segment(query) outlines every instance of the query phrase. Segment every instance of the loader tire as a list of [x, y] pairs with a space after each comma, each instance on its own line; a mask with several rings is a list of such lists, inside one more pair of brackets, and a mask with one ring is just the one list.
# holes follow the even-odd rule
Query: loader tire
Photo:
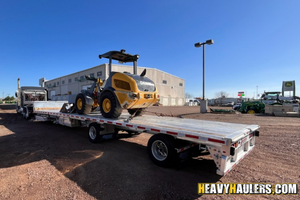
[[117, 118], [121, 115], [122, 111], [122, 109], [117, 107], [117, 101], [114, 95], [110, 92], [105, 92], [100, 98], [100, 110], [102, 114], [103, 117], [108, 118]]
[[84, 96], [82, 93], [79, 93], [76, 97], [75, 106], [76, 104], [76, 110], [78, 114], [89, 114], [91, 112], [92, 106], [87, 104]]
[[135, 116], [142, 116], [144, 114], [145, 110], [144, 108], [140, 108], [138, 109], [128, 109], [128, 113], [131, 115], [133, 115], [135, 112]]

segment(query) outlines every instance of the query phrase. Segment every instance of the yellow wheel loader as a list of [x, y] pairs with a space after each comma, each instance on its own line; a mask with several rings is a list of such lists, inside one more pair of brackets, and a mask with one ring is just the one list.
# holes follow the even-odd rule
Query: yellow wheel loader
[[[146, 72], [146, 68], [140, 75], [137, 75], [137, 61], [140, 55], [133, 55], [125, 53], [125, 49], [120, 51], [110, 51], [99, 56], [99, 58], [109, 58], [109, 77], [104, 83], [101, 79], [93, 78], [86, 76], [86, 80], [95, 81], [89, 90], [83, 90], [77, 95], [75, 105], [78, 114], [88, 114], [99, 106], [103, 117], [110, 118], [116, 118], [120, 116], [123, 109], [127, 109], [130, 114], [135, 116], [142, 115], [144, 109], [154, 104], [160, 99], [154, 82], [145, 76]], [[112, 72], [112, 60], [116, 60], [122, 63], [133, 62], [133, 74], [126, 72], [123, 73], [119, 72]]]

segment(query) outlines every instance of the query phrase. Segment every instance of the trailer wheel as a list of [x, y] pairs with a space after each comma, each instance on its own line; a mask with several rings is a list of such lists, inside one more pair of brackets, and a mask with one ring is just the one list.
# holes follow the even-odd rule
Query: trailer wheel
[[122, 111], [123, 110], [117, 107], [117, 102], [114, 96], [111, 92], [106, 92], [101, 96], [100, 101], [100, 110], [102, 114], [103, 117], [108, 118], [117, 118], [121, 115]]
[[81, 93], [79, 93], [76, 97], [76, 102], [75, 100], [76, 104], [75, 103], [76, 107], [76, 110], [78, 114], [89, 114], [91, 111], [91, 106], [89, 105], [87, 105], [84, 95]]
[[100, 134], [100, 125], [96, 123], [91, 123], [89, 126], [88, 132], [90, 141], [93, 143], [97, 143], [101, 141], [103, 136], [101, 135]]
[[174, 138], [173, 137], [161, 134], [157, 134], [152, 136], [148, 142], [147, 148], [148, 154], [151, 160], [157, 165], [163, 167], [171, 167], [175, 162], [178, 155], [175, 150]]

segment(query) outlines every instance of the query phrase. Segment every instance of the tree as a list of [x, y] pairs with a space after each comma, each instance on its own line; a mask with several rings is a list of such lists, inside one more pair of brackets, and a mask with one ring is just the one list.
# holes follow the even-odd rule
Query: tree
[[11, 97], [8, 96], [4, 98], [3, 101], [13, 101], [15, 99], [12, 95]]
[[224, 98], [228, 97], [228, 93], [227, 93], [223, 91], [219, 91], [221, 92], [216, 92], [215, 94], [215, 98]]
[[189, 93], [185, 93], [185, 98], [187, 99], [189, 99], [194, 98], [192, 97], [194, 96]]

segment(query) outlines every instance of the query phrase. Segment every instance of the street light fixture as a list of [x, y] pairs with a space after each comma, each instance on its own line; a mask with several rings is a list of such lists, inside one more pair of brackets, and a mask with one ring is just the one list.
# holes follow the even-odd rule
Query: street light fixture
[[195, 47], [197, 48], [202, 46], [202, 45], [206, 44], [210, 45], [214, 43], [214, 42], [211, 38], [210, 40], [206, 40], [206, 42], [200, 43], [201, 42], [195, 43]]
[[199, 42], [194, 44], [195, 47], [198, 48], [202, 46], [203, 46], [203, 97], [202, 101], [200, 105], [200, 112], [202, 113], [206, 113], [207, 111], [207, 101], [205, 99], [205, 47], [204, 49], [205, 44], [210, 45], [214, 43], [215, 42], [211, 39], [207, 40], [206, 41], [206, 42], [201, 43]]

